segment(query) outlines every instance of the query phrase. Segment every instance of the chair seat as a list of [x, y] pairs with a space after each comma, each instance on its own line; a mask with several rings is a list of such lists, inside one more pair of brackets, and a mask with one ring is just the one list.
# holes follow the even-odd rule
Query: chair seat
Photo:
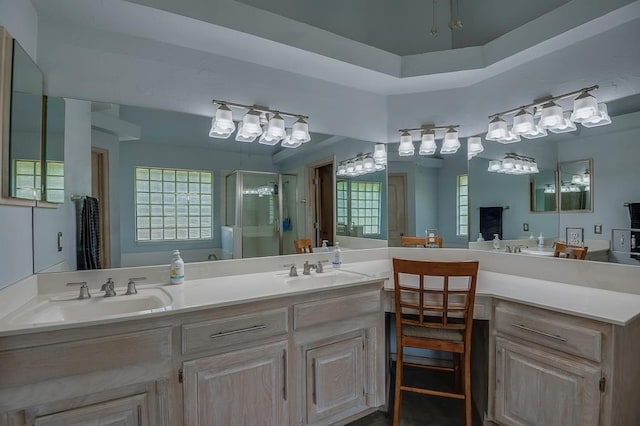
[[410, 337], [415, 337], [438, 340], [442, 340], [454, 342], [462, 342], [464, 337], [463, 330], [424, 327], [408, 325], [404, 324], [402, 328], [403, 332], [403, 336]]

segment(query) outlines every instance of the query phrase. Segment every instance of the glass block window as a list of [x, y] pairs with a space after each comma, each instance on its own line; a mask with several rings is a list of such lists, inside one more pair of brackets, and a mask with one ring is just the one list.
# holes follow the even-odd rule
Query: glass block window
[[45, 189], [46, 187], [45, 196], [46, 201], [56, 203], [64, 203], [64, 162], [58, 161], [47, 161], [45, 168]]
[[337, 181], [337, 215], [338, 230], [344, 229], [346, 231], [355, 226], [362, 226], [362, 234], [379, 234], [381, 223], [381, 186], [379, 182], [356, 181], [345, 181]]
[[213, 227], [212, 188], [212, 173], [207, 171], [151, 168], [147, 167], [135, 167], [136, 241], [199, 240], [211, 240]]
[[468, 175], [457, 175], [457, 236], [468, 236], [468, 211], [469, 207], [468, 196]]
[[41, 200], [41, 161], [25, 160], [16, 159], [14, 162], [14, 173], [13, 180], [15, 197], [32, 200]]

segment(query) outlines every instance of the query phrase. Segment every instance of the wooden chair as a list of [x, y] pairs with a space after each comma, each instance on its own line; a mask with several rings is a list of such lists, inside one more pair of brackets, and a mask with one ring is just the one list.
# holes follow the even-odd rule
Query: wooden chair
[[294, 240], [294, 244], [295, 248], [297, 254], [309, 253], [313, 253], [313, 249], [312, 242], [311, 238], [304, 238], [300, 239]]
[[432, 247], [436, 246], [442, 249], [443, 241], [442, 237], [438, 236], [429, 237], [430, 242], [427, 245], [427, 237], [415, 237], [401, 236], [401, 247]]
[[[471, 342], [473, 314], [478, 266], [478, 261], [444, 262], [416, 261], [393, 258], [397, 344], [397, 353], [395, 385], [394, 426], [399, 425], [401, 400], [401, 392], [406, 391], [424, 394], [461, 399], [465, 400], [465, 425], [472, 426], [470, 368]], [[406, 386], [402, 384], [403, 366], [429, 368], [454, 372], [459, 392], [445, 392], [431, 389]], [[454, 353], [452, 366], [427, 366], [405, 362], [403, 358], [404, 347], [410, 347], [450, 352]]]
[[564, 243], [555, 243], [554, 257], [568, 258], [573, 259], [583, 260], [586, 258], [588, 247], [569, 246]]

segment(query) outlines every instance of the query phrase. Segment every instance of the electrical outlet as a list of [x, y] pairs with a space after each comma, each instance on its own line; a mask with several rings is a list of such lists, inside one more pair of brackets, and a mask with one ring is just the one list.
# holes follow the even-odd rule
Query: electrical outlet
[[523, 231], [528, 232], [529, 230], [529, 224], [527, 223], [523, 223]]
[[63, 248], [62, 243], [62, 232], [58, 232], [57, 237], [57, 250], [58, 252], [62, 251]]
[[598, 224], [594, 225], [594, 234], [602, 234], [602, 226], [601, 224]]

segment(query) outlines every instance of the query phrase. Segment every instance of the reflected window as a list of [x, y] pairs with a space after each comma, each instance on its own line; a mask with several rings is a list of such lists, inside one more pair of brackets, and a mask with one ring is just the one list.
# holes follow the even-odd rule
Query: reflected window
[[13, 180], [14, 186], [13, 190], [16, 198], [20, 198], [34, 200], [39, 200], [41, 193], [41, 162], [39, 161], [24, 159], [16, 159], [14, 162], [13, 172], [14, 172]]
[[359, 236], [380, 234], [381, 218], [381, 185], [379, 182], [340, 180], [337, 183], [337, 192], [336, 196], [337, 206], [337, 218], [338, 234], [342, 235]]
[[469, 213], [468, 190], [468, 175], [457, 175], [457, 236], [468, 236], [468, 217]]
[[45, 167], [45, 177], [46, 175], [45, 184], [46, 192], [45, 197], [46, 201], [56, 203], [64, 203], [64, 161], [47, 161]]
[[207, 171], [141, 167], [135, 167], [136, 241], [198, 240], [212, 240], [213, 221], [212, 196], [212, 173]]

